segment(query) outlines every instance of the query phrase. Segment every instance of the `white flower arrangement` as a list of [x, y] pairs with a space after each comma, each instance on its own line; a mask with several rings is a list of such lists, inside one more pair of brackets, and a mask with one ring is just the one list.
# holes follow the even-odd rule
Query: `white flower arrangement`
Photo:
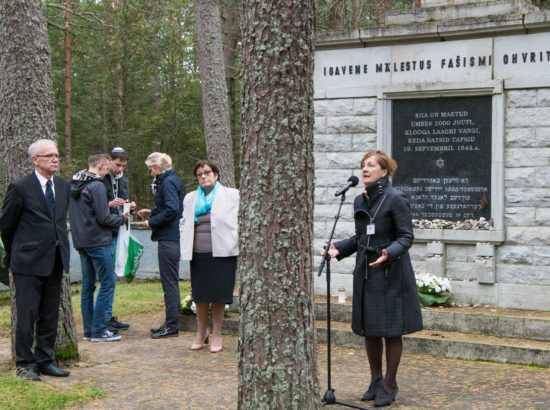
[[[193, 298], [191, 291], [189, 294], [185, 296], [181, 302], [181, 310], [182, 314], [191, 316], [196, 315], [196, 305]], [[225, 314], [231, 313], [230, 312], [230, 306], [226, 304], [225, 307]]]
[[450, 298], [451, 285], [449, 279], [441, 277], [423, 271], [416, 275], [416, 283], [419, 295], [420, 301], [424, 306], [430, 306], [436, 303], [444, 303]]
[[196, 315], [196, 307], [195, 303], [193, 299], [192, 293], [189, 293], [181, 302], [181, 309], [183, 314], [190, 315]]

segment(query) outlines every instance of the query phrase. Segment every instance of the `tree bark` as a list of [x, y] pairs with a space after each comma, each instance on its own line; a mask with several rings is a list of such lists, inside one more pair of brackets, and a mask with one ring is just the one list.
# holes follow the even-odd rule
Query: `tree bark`
[[364, 3], [363, 5], [364, 0], [353, 0], [352, 3], [352, 28], [357, 29], [359, 28], [362, 14], [364, 9]]
[[70, 10], [71, 8], [71, 0], [65, 0], [66, 11], [65, 12], [65, 176], [72, 176], [72, 140], [71, 117], [71, 22], [70, 24], [71, 16]]
[[242, 0], [221, 0], [221, 10], [223, 37], [224, 66], [229, 106], [230, 122], [230, 128], [233, 141], [237, 139], [239, 135], [237, 131], [238, 112], [237, 107], [236, 78], [237, 72], [236, 68], [237, 50], [238, 43], [241, 39]]
[[257, 409], [318, 408], [320, 403], [316, 356], [312, 268], [314, 165], [313, 152], [313, 89], [314, 11], [313, 1], [245, 0], [243, 38], [243, 85], [241, 155], [240, 253], [239, 266], [241, 315], [239, 329], [239, 409]]
[[[41, 3], [33, 0], [0, 0], [0, 134], [4, 164], [4, 189], [13, 181], [31, 172], [33, 168], [26, 151], [30, 144], [40, 138], [56, 139], [54, 103], [50, 66], [50, 50], [45, 15]], [[15, 302], [15, 291], [10, 273], [10, 292], [12, 311], [12, 359], [14, 358], [16, 317]], [[65, 281], [60, 309], [72, 312], [70, 292]], [[64, 328], [76, 342], [76, 332], [73, 315], [65, 318]], [[70, 348], [75, 350], [76, 345]]]
[[120, 29], [122, 17], [119, 14], [119, 0], [114, 0], [113, 7], [113, 14], [115, 25], [114, 41], [120, 49], [120, 52], [115, 66], [116, 70], [117, 88], [117, 114], [116, 118], [117, 122], [117, 135], [119, 143], [117, 145], [125, 146], [125, 119], [124, 100], [125, 96], [124, 83], [124, 72], [123, 67], [124, 53], [123, 49], [124, 49], [122, 42], [124, 41], [120, 33]]
[[[147, 43], [146, 50], [146, 54], [151, 67], [150, 82], [151, 103], [154, 111], [158, 112], [161, 107], [160, 85], [157, 76], [157, 70], [160, 65], [159, 51], [154, 43]], [[155, 27], [159, 16], [157, 13], [146, 13], [145, 17], [151, 26]], [[155, 5], [155, 0], [145, 0], [144, 2], [148, 9], [152, 10]]]
[[79, 357], [78, 347], [78, 343], [76, 335], [76, 329], [74, 321], [74, 316], [73, 307], [71, 301], [71, 290], [69, 273], [64, 272], [62, 282], [61, 299], [59, 313], [57, 336], [54, 348], [56, 358], [62, 360], [75, 359]]
[[344, 27], [345, 18], [344, 14], [345, 8], [344, 0], [338, 0], [334, 3], [332, 12], [333, 18], [333, 26], [335, 30], [342, 30]]
[[10, 182], [30, 172], [33, 168], [27, 156], [27, 147], [38, 138], [56, 139], [52, 84], [50, 73], [50, 53], [44, 11], [39, 2], [28, 0], [15, 1], [11, 0], [0, 0], [0, 116], [2, 148], [4, 163], [4, 186], [7, 187]]
[[221, 21], [218, 0], [194, 0], [194, 4], [196, 19], [197, 47], [202, 91], [202, 100], [203, 122], [208, 159], [214, 160], [218, 164], [220, 171], [220, 179], [223, 184], [231, 187], [235, 186], [233, 147], [231, 134], [229, 108], [225, 75]]
[[385, 27], [385, 17], [387, 13], [391, 12], [391, 11], [393, 7], [393, 0], [379, 0], [379, 9], [377, 19], [377, 27]]

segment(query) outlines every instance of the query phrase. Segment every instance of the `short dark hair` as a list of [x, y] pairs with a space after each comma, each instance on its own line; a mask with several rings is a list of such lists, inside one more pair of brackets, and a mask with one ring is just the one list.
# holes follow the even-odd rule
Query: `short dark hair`
[[107, 162], [107, 164], [110, 160], [109, 156], [106, 154], [100, 152], [98, 153], [92, 153], [88, 158], [88, 166], [92, 168], [93, 166], [94, 168], [101, 162]]
[[199, 160], [195, 165], [193, 173], [196, 178], [196, 173], [199, 168], [206, 166], [210, 167], [213, 172], [219, 176], [220, 174], [219, 169], [217, 165], [214, 161], [210, 160]]
[[116, 148], [113, 148], [110, 154], [110, 156], [112, 160], [119, 159], [124, 161], [128, 161], [129, 157], [127, 153], [123, 148], [119, 147], [114, 147]]

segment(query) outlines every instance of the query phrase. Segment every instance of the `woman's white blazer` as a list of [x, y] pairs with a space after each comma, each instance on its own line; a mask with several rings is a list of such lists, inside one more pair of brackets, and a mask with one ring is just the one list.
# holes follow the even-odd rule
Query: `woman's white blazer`
[[[225, 187], [220, 184], [215, 193], [211, 210], [211, 220], [212, 252], [214, 257], [226, 257], [238, 255], [238, 226], [239, 192], [237, 189]], [[181, 259], [186, 260], [192, 260], [194, 236], [194, 213], [197, 194], [197, 190], [185, 195], [184, 202], [184, 208], [180, 224], [180, 249]]]

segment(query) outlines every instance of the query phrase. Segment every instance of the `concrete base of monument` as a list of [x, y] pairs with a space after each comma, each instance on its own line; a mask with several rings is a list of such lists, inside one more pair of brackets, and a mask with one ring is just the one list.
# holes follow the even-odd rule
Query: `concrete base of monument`
[[[474, 280], [457, 280], [450, 277], [451, 283], [451, 290], [452, 296], [450, 301], [459, 304], [468, 304], [493, 307], [545, 311], [550, 311], [550, 289], [549, 285], [509, 283], [482, 284]], [[352, 274], [331, 273], [331, 296], [336, 296], [339, 288], [344, 288], [347, 296], [352, 297], [353, 279]], [[324, 273], [320, 278], [315, 274], [314, 287], [316, 295], [326, 295], [326, 279]], [[456, 271], [470, 269], [473, 264], [461, 263], [452, 264]], [[419, 272], [425, 269], [419, 268], [414, 270]], [[354, 258], [349, 258], [352, 263]]]
[[[482, 360], [550, 367], [550, 312], [529, 311], [514, 309], [490, 308], [459, 308], [446, 307], [442, 308], [422, 308], [424, 330], [404, 337], [404, 354], [424, 354], [429, 356], [471, 360]], [[331, 305], [331, 345], [364, 349], [364, 338], [356, 335], [351, 330], [351, 298], [347, 299], [345, 304], [337, 304], [335, 297]], [[326, 302], [323, 296], [319, 295], [315, 304], [317, 343], [327, 344]], [[223, 334], [238, 335], [239, 328], [238, 299], [231, 307], [233, 312], [224, 319]], [[180, 329], [188, 331], [196, 331], [196, 318], [189, 316], [180, 316]]]

